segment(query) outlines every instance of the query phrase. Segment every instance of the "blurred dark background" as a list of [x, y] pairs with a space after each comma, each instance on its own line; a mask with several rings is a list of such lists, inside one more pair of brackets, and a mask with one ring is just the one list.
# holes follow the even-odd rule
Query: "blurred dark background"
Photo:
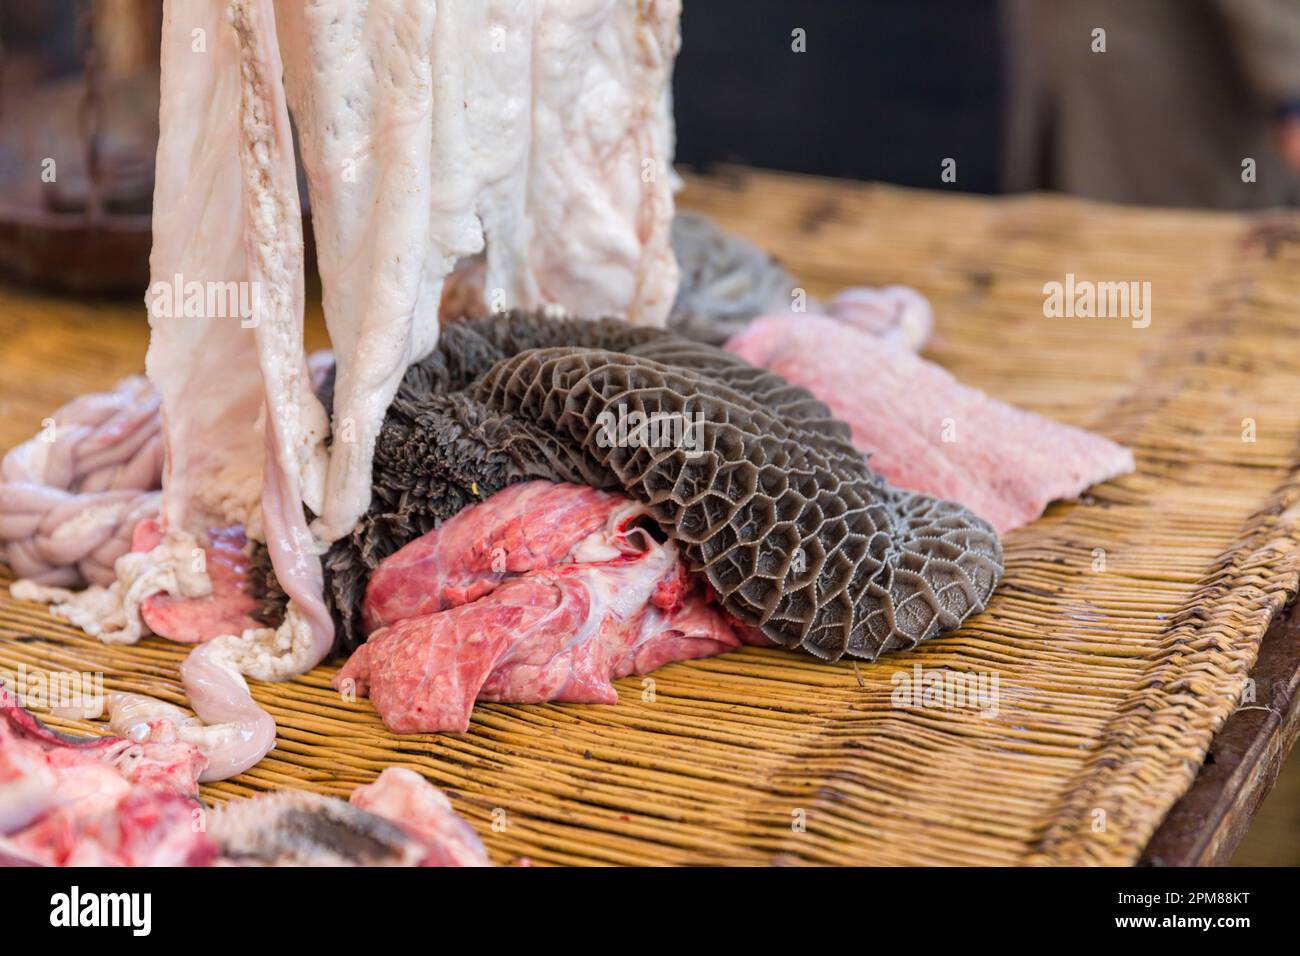
[[[1004, 71], [996, 0], [801, 0], [685, 0], [682, 26], [683, 44], [674, 79], [679, 163], [705, 168], [717, 163], [739, 163], [776, 169], [934, 188], [939, 182], [939, 164], [944, 157], [958, 158], [957, 188], [984, 193], [998, 191]], [[793, 52], [791, 30], [806, 30], [806, 53]]]
[[[1117, 202], [1233, 209], [1291, 206], [1300, 199], [1300, 0], [771, 0], [686, 0], [683, 16], [683, 46], [674, 81], [679, 163], [704, 169], [724, 161], [799, 172], [986, 193], [1050, 189]], [[939, 179], [944, 158], [957, 160], [956, 181]], [[804, 52], [793, 50], [794, 30], [803, 30]]]
[[[683, 43], [674, 78], [679, 164], [705, 170], [721, 163], [982, 193], [1051, 189], [1116, 202], [1237, 209], [1294, 205], [1300, 201], [1300, 0], [684, 0]], [[95, 199], [111, 210], [147, 209], [151, 186], [146, 158], [156, 100], [159, 0], [0, 0], [0, 174], [7, 156], [18, 159], [35, 126], [64, 122], [69, 136], [95, 130], [88, 186], [45, 198], [63, 209]], [[956, 161], [955, 177], [939, 175], [945, 159]]]

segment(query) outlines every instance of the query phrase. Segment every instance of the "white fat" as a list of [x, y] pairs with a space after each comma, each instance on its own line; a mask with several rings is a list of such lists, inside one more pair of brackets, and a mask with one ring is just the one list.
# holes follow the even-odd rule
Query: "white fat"
[[[584, 579], [590, 604], [586, 619], [566, 643], [566, 648], [578, 646], [598, 635], [603, 623], [612, 619], [625, 622], [634, 618], [648, 606], [656, 587], [678, 560], [677, 546], [671, 541], [660, 544], [642, 529], [633, 529], [628, 536], [636, 536], [642, 551], [634, 561], [612, 566], [608, 573], [593, 574]], [[614, 554], [627, 554], [626, 546]]]
[[648, 509], [641, 503], [634, 501], [628, 501], [611, 512], [604, 527], [594, 531], [577, 544], [570, 553], [570, 558], [573, 562], [582, 563], [602, 562], [612, 560], [627, 552], [628, 533], [620, 532], [620, 528], [639, 517], [649, 515]]
[[131, 627], [125, 614], [119, 586], [115, 583], [110, 589], [95, 584], [81, 591], [41, 586], [27, 580], [20, 580], [11, 585], [11, 594], [15, 599], [49, 604], [51, 613], [69, 622], [91, 637], [99, 637], [107, 643], [135, 643], [143, 634], [143, 629]]
[[220, 466], [213, 480], [201, 484], [196, 488], [193, 503], [197, 513], [207, 516], [205, 523], [215, 527], [228, 527], [241, 524], [250, 540], [261, 540], [263, 536], [261, 503], [262, 485], [262, 462], [259, 458], [252, 466], [243, 461], [230, 461]]
[[11, 585], [10, 590], [12, 597], [18, 600], [44, 604], [51, 604], [67, 601], [84, 592], [78, 592], [63, 588], [40, 585], [30, 580], [20, 579]]
[[172, 532], [155, 548], [147, 552], [127, 552], [114, 563], [117, 580], [108, 588], [97, 585], [78, 591], [42, 586], [22, 579], [11, 586], [11, 594], [18, 599], [50, 604], [51, 612], [75, 625], [89, 635], [111, 644], [134, 644], [149, 631], [140, 614], [140, 605], [149, 596], [161, 592], [180, 597], [201, 597], [211, 593], [211, 582], [206, 573], [202, 548], [193, 536], [182, 532]]
[[284, 622], [277, 629], [265, 628], [245, 630], [240, 636], [230, 635], [218, 637], [207, 643], [211, 659], [233, 674], [245, 675], [261, 681], [279, 681], [301, 674], [312, 667], [313, 637], [311, 626], [295, 604], [291, 603]]
[[576, 545], [571, 554], [572, 561], [580, 563], [588, 563], [601, 562], [615, 559], [621, 554], [620, 550], [610, 543], [608, 535], [603, 529], [589, 535]]
[[203, 753], [225, 743], [236, 730], [232, 725], [205, 725], [197, 717], [174, 705], [145, 695], [123, 693], [110, 695], [108, 702], [109, 725], [114, 734], [141, 743], [150, 735], [152, 724], [164, 719], [175, 728], [178, 739], [194, 745]]

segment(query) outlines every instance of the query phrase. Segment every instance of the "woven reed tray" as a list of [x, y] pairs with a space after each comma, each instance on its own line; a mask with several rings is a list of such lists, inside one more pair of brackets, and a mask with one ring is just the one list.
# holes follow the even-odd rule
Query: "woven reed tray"
[[[412, 766], [449, 792], [499, 862], [608, 863], [1129, 864], [1137, 861], [1169, 810], [1193, 782], [1214, 736], [1237, 707], [1267, 628], [1297, 588], [1300, 559], [1300, 314], [1300, 247], [1292, 225], [1235, 215], [1119, 208], [1060, 198], [987, 199], [730, 170], [690, 181], [682, 205], [700, 209], [773, 251], [819, 295], [850, 284], [908, 283], [932, 298], [939, 332], [926, 353], [964, 381], [1010, 402], [1102, 433], [1135, 449], [1138, 470], [1006, 537], [1007, 573], [989, 609], [961, 630], [877, 663], [825, 665], [791, 651], [752, 649], [620, 681], [619, 705], [480, 705], [468, 734], [399, 737], [386, 733], [367, 702], [345, 703], [328, 687], [333, 663], [290, 683], [253, 687], [280, 727], [277, 748], [251, 772], [204, 790], [214, 800], [285, 786], [344, 795], [391, 763]], [[147, 334], [141, 305], [53, 299], [0, 286], [0, 447], [23, 440], [59, 403], [141, 369]], [[103, 646], [0, 590], [0, 669], [103, 671], [107, 688], [145, 691], [182, 703], [176, 672], [185, 649], [153, 637], [132, 648]], [[1045, 318], [1043, 284], [1078, 279], [1151, 282], [1152, 321]], [[996, 708], [894, 705], [890, 696], [915, 668], [997, 677]], [[309, 346], [326, 345], [315, 296], [309, 307]], [[94, 728], [54, 719], [62, 729]]]

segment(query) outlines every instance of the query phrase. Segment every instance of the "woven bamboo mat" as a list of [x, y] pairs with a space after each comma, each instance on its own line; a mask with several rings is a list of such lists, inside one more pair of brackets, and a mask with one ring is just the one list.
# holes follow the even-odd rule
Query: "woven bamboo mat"
[[[523, 856], [542, 863], [1130, 863], [1197, 771], [1212, 735], [1238, 703], [1266, 624], [1296, 589], [1300, 542], [1300, 349], [1300, 243], [1259, 242], [1258, 221], [1232, 215], [1122, 209], [1054, 198], [991, 200], [731, 171], [714, 180], [692, 180], [684, 200], [780, 255], [815, 295], [850, 283], [914, 285], [935, 303], [940, 335], [927, 353], [964, 380], [1008, 401], [1107, 435], [1135, 449], [1139, 470], [1007, 537], [1007, 575], [989, 610], [960, 631], [874, 664], [825, 665], [785, 651], [751, 649], [622, 681], [617, 707], [480, 705], [466, 735], [396, 737], [385, 732], [366, 702], [340, 703], [324, 666], [294, 682], [253, 689], [280, 725], [277, 749], [252, 772], [207, 790], [212, 799], [288, 786], [344, 795], [393, 762], [414, 767], [448, 790], [501, 863]], [[66, 398], [140, 368], [145, 340], [143, 313], [133, 306], [74, 303], [0, 289], [0, 446], [35, 432], [41, 418]], [[178, 702], [177, 665], [185, 650], [154, 638], [129, 648], [106, 648], [5, 595], [0, 601], [0, 667], [103, 671], [107, 688], [148, 691]], [[1152, 323], [1142, 330], [1123, 319], [1045, 319], [1042, 286], [1068, 273], [1082, 279], [1151, 282]], [[994, 708], [946, 699], [918, 706], [891, 698], [919, 664], [923, 676], [957, 673], [997, 681]]]

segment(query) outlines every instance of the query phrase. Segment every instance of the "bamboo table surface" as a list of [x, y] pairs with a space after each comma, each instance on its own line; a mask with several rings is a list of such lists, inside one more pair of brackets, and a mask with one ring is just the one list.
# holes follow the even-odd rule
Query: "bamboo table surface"
[[[1128, 279], [1170, 269], [1181, 248], [1194, 248], [1199, 241], [1237, 249], [1250, 269], [1300, 264], [1300, 233], [1290, 218], [1109, 208], [1058, 197], [987, 199], [725, 169], [713, 177], [690, 177], [681, 205], [700, 209], [776, 254], [818, 296], [848, 285], [911, 284], [935, 303], [939, 334], [927, 352], [970, 384], [1044, 414], [1078, 419], [1078, 407], [1061, 399], [1070, 367], [1068, 357], [1040, 374], [1017, 368], [1013, 331], [1018, 320], [1007, 319], [1008, 345], [998, 362], [974, 362], [964, 334], [968, 322], [998, 321], [992, 305], [1001, 284], [1039, 283], [1042, 275], [1059, 278], [1072, 270], [1071, 224], [1114, 221], [1117, 235], [1132, 226], [1169, 240], [1128, 254]], [[1226, 719], [1210, 747], [1210, 760], [1146, 846], [1142, 861], [1154, 864], [1223, 862], [1230, 855], [1300, 732], [1300, 711], [1295, 692], [1300, 681], [1300, 615], [1277, 615], [1262, 643], [1254, 670], [1256, 698]], [[0, 285], [0, 449], [34, 434], [44, 416], [77, 393], [105, 388], [122, 376], [142, 369], [148, 329], [140, 303], [60, 298]], [[1114, 368], [1068, 386], [1101, 394], [1122, 378], [1143, 374], [1126, 359], [1117, 358]], [[1264, 285], [1252, 286], [1229, 270], [1214, 288], [1233, 301], [1284, 294]], [[1036, 264], [1019, 272], [997, 261], [996, 237], [1010, 237]], [[307, 345], [312, 348], [328, 347], [316, 291], [309, 286]], [[907, 234], [891, 242], [892, 215], [909, 216]], [[1295, 589], [1291, 584], [1266, 607], [1266, 620]], [[1269, 315], [1296, 310], [1300, 303], [1271, 301]], [[1072, 422], [1098, 428], [1105, 422]], [[11, 599], [0, 592], [0, 608]], [[1291, 442], [1300, 449], [1300, 432]], [[1285, 470], [1289, 462], [1270, 463]]]

